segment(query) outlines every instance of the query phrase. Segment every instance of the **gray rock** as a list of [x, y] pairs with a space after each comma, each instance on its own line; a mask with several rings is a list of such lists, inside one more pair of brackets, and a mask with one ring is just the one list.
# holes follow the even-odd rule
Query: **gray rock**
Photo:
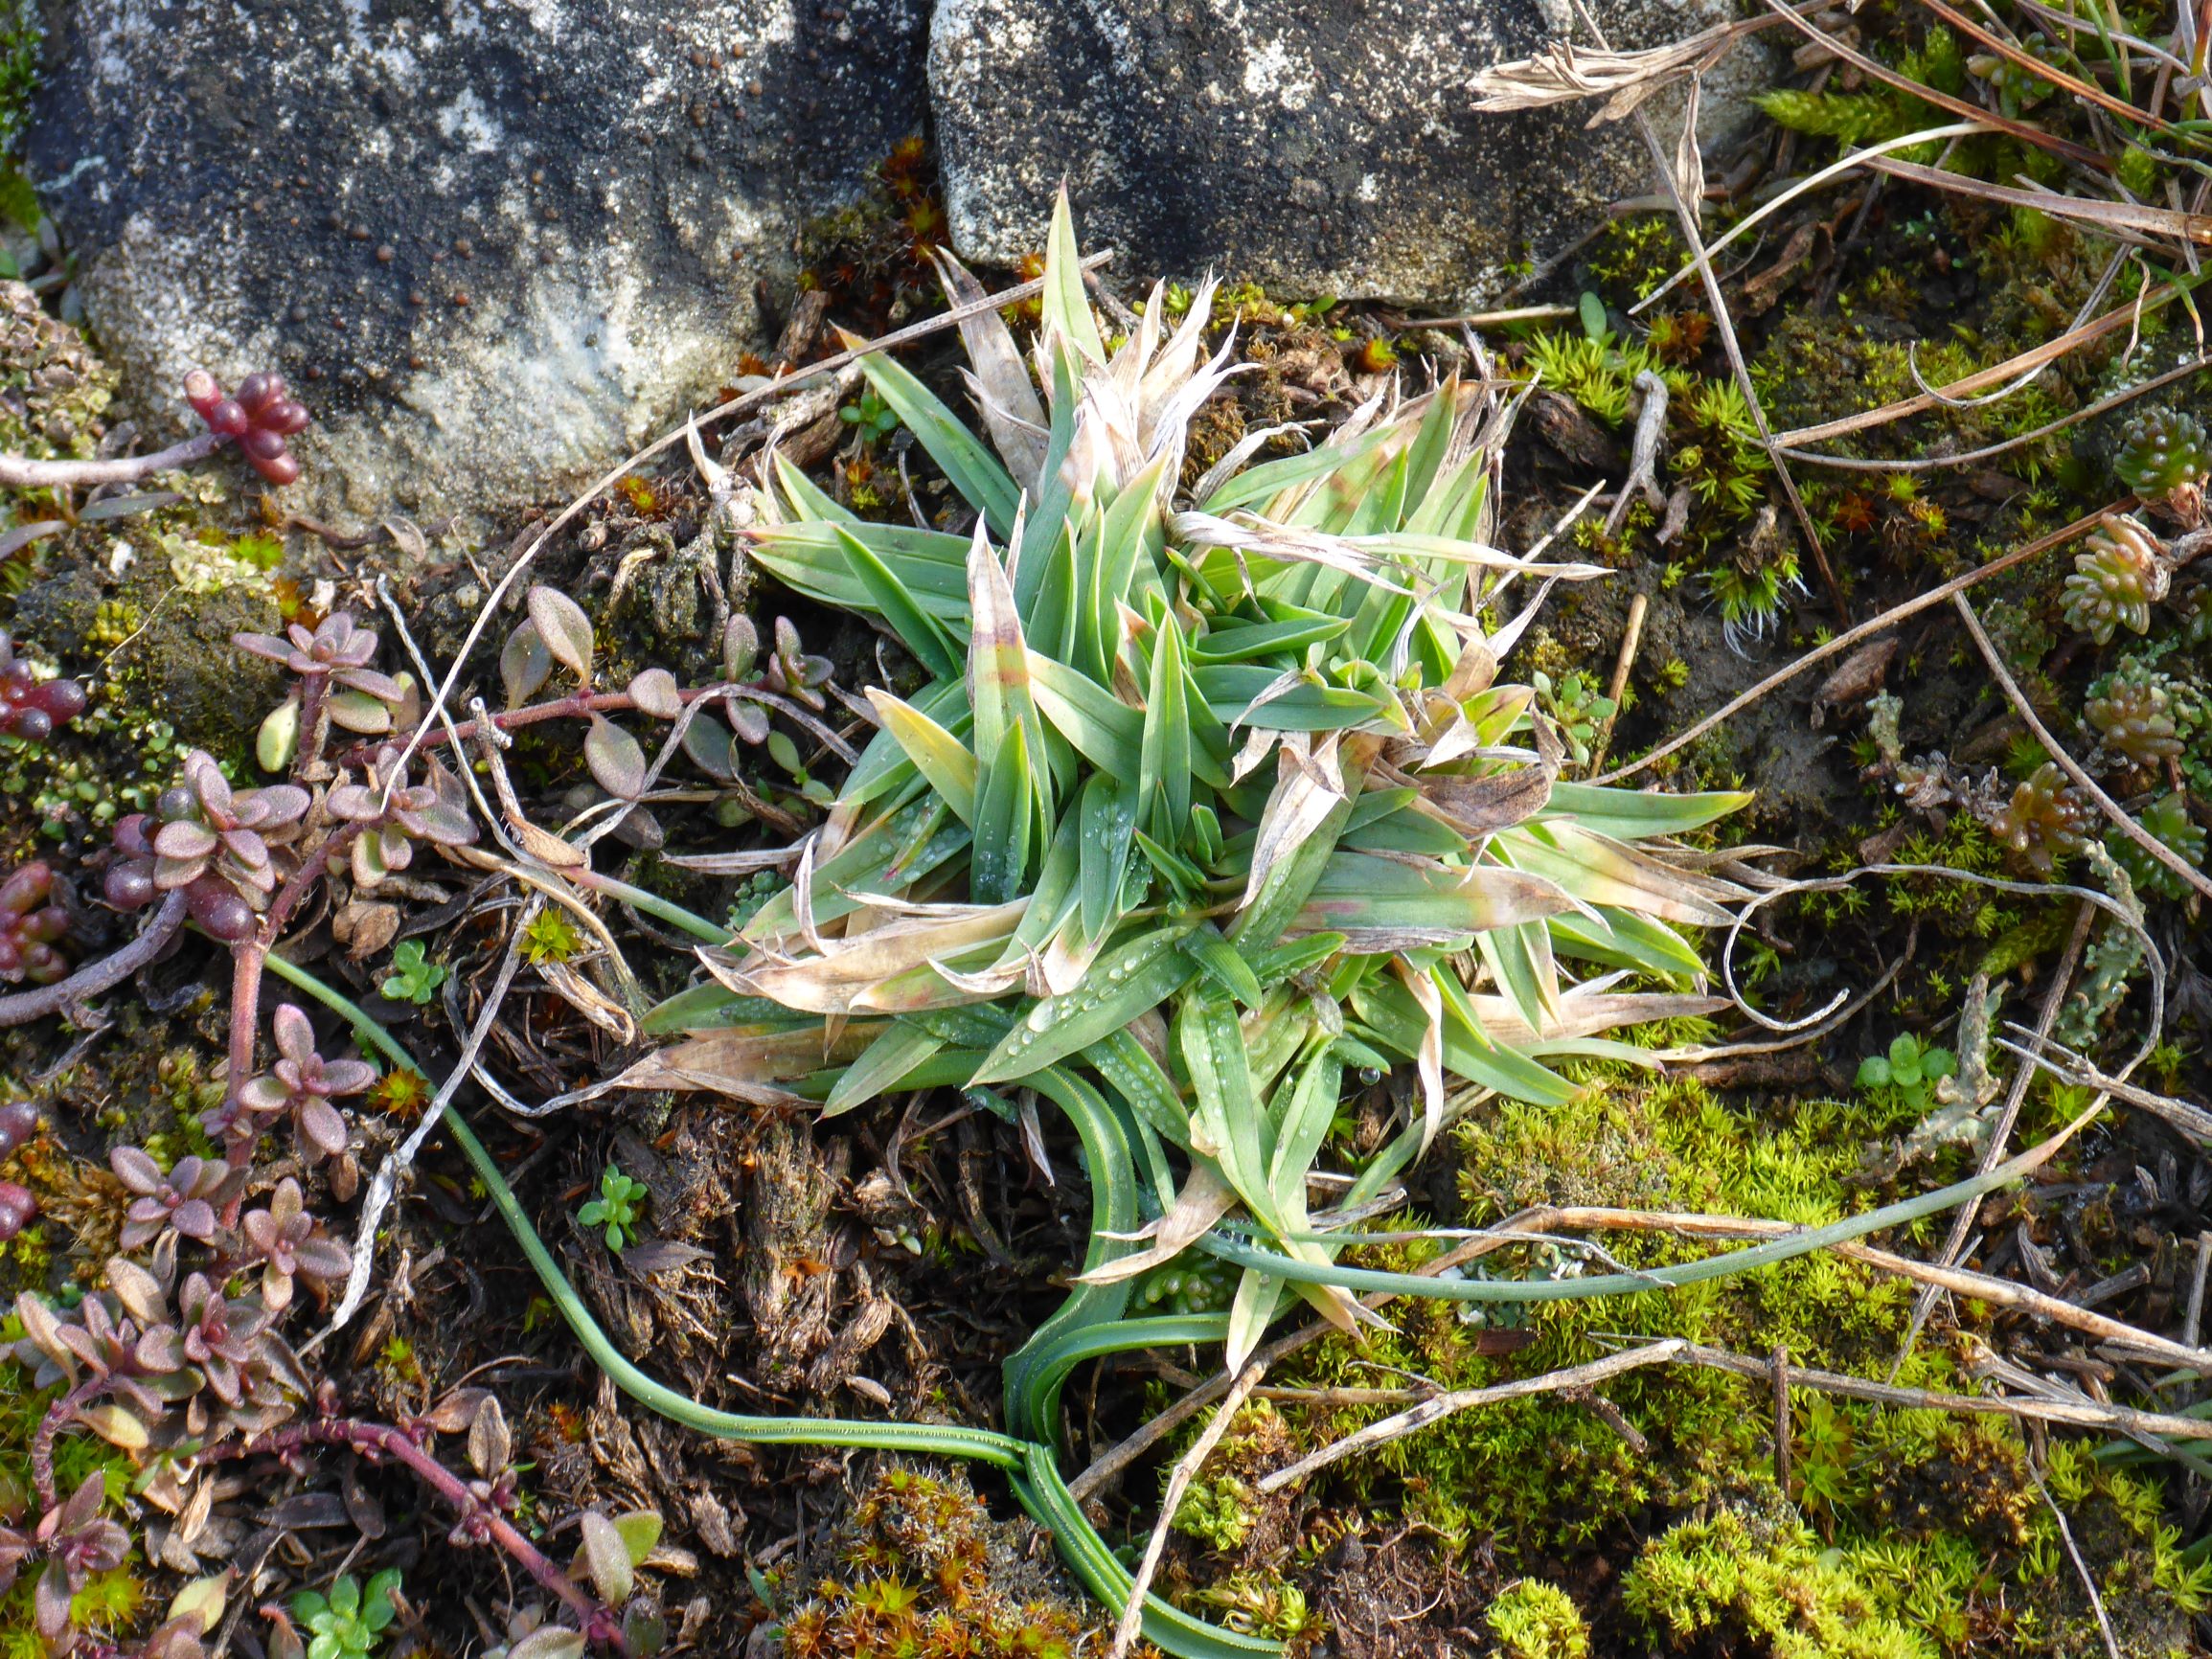
[[293, 445], [308, 470], [291, 497], [348, 513], [470, 511], [564, 489], [614, 464], [643, 437], [712, 399], [758, 334], [757, 284], [789, 277], [793, 236], [810, 220], [850, 201], [868, 170], [924, 120], [922, 0], [63, 0], [31, 131], [29, 163], [53, 216], [81, 256], [85, 316], [145, 414], [193, 422], [173, 390], [194, 365], [225, 377], [279, 367], [318, 420]]
[[[1508, 284], [1511, 261], [1544, 257], [1588, 227], [1606, 202], [1655, 189], [1648, 154], [1628, 124], [1584, 131], [1592, 103], [1508, 115], [1473, 114], [1468, 81], [1476, 71], [1534, 54], [1572, 17], [1564, 0], [936, 0], [928, 77], [954, 246], [971, 261], [1004, 264], [1041, 245], [1055, 187], [1065, 177], [1085, 244], [1113, 245], [1125, 279], [1213, 270], [1285, 293], [1480, 305]], [[1727, 0], [1595, 0], [1594, 14], [1617, 49], [1671, 42], [1735, 14]], [[1730, 86], [1765, 82], [1765, 50], [1739, 48], [1706, 85], [1699, 129], [1708, 144], [1743, 115]], [[1652, 105], [1670, 145], [1680, 125], [1680, 94]]]

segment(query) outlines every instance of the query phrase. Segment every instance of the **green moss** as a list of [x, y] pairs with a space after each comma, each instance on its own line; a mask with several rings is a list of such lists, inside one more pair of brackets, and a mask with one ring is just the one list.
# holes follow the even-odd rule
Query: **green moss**
[[[35, 1506], [30, 1458], [31, 1444], [56, 1391], [32, 1389], [26, 1370], [11, 1359], [0, 1362], [0, 1511], [20, 1518]], [[73, 1605], [88, 1628], [124, 1636], [139, 1625], [149, 1596], [143, 1566], [135, 1557], [124, 1566], [93, 1576], [79, 1593]], [[102, 1475], [110, 1506], [122, 1505], [130, 1491], [135, 1471], [128, 1456], [87, 1433], [69, 1433], [55, 1441], [54, 1457], [57, 1487], [66, 1494], [95, 1473]], [[26, 1572], [0, 1601], [0, 1659], [47, 1653], [35, 1629], [32, 1600], [37, 1574]], [[11, 1315], [0, 1323], [0, 1343], [10, 1347], [23, 1335], [20, 1323]]]
[[1585, 1659], [1590, 1650], [1588, 1625], [1567, 1593], [1540, 1579], [1523, 1579], [1502, 1590], [1485, 1613], [1485, 1622], [1496, 1642], [1501, 1659]]
[[1732, 1637], [1749, 1638], [1778, 1659], [1935, 1659], [1936, 1648], [1927, 1637], [1883, 1611], [1878, 1598], [1839, 1558], [1817, 1550], [1811, 1534], [1791, 1521], [1723, 1507], [1708, 1518], [1681, 1522], [1644, 1549], [1623, 1581], [1623, 1603], [1650, 1633], [1680, 1648], [1702, 1638], [1728, 1647]]
[[[1642, 1548], [1633, 1610], [1647, 1635], [1670, 1643], [1818, 1659], [1928, 1659], [2004, 1624], [2011, 1655], [2068, 1653], [2052, 1636], [2074, 1615], [2063, 1574], [2051, 1590], [2041, 1538], [2047, 1524], [2017, 1426], [2001, 1420], [1884, 1409], [1797, 1391], [1792, 1400], [1790, 1486], [1775, 1484], [1772, 1400], [1765, 1383], [1700, 1369], [1652, 1369], [1613, 1378], [1603, 1392], [1638, 1444], [1585, 1404], [1551, 1394], [1454, 1414], [1338, 1466], [1331, 1477], [1345, 1503], [1429, 1530], [1451, 1547], [1479, 1548], [1507, 1574], [1551, 1560]], [[1903, 1191], [1893, 1148], [1919, 1114], [1894, 1091], [1739, 1107], [1688, 1079], [1641, 1080], [1608, 1065], [1588, 1067], [1585, 1094], [1556, 1109], [1494, 1102], [1458, 1132], [1465, 1223], [1486, 1225], [1536, 1205], [1602, 1206], [1767, 1216], [1813, 1226], [1879, 1205]], [[1482, 1387], [1586, 1361], [1614, 1345], [1604, 1334], [1676, 1335], [1745, 1353], [1785, 1349], [1797, 1365], [1886, 1379], [1904, 1341], [1912, 1287], [1845, 1260], [1820, 1254], [1730, 1280], [1597, 1302], [1536, 1304], [1517, 1322], [1435, 1302], [1394, 1307], [1392, 1330], [1323, 1339], [1269, 1379], [1315, 1387], [1371, 1389], [1409, 1374], [1448, 1390]], [[2141, 1520], [2091, 1529], [2090, 1559], [2127, 1582], [2205, 1587], [2157, 1525], [2156, 1489], [2137, 1476], [2122, 1490], [2093, 1466], [2094, 1513]], [[1393, 1408], [1282, 1402], [1289, 1456], [1346, 1436]], [[1945, 1393], [1968, 1389], [1961, 1366], [1975, 1339], [1924, 1335], [1892, 1381]], [[1500, 1277], [1571, 1277], [1588, 1269], [1570, 1246], [1526, 1244], [1493, 1251], [1476, 1268]], [[1632, 1269], [1705, 1256], [1713, 1246], [1622, 1229], [1595, 1236], [1615, 1261]], [[1887, 1237], [1889, 1247], [1923, 1255], [1936, 1246], [1949, 1218], [1937, 1216]], [[1437, 1247], [1412, 1243], [1362, 1253], [1375, 1265], [1412, 1266]], [[2009, 1609], [2046, 1592], [2055, 1600], [2042, 1624], [2013, 1629]], [[1279, 1524], [1263, 1508], [1235, 1511], [1247, 1530]], [[1704, 1570], [1711, 1552], [1732, 1556], [1731, 1577]], [[1911, 1186], [1942, 1178], [1916, 1167]]]
[[[116, 375], [89, 352], [75, 328], [46, 316], [35, 295], [20, 283], [0, 281], [0, 450], [40, 458], [85, 458], [92, 455], [116, 387]], [[10, 33], [10, 21], [34, 9], [27, 0], [0, 0], [0, 138], [6, 137], [12, 58], [23, 35]], [[27, 492], [42, 502], [45, 492]]]
[[31, 101], [37, 85], [44, 31], [36, 0], [6, 0], [0, 7], [0, 153], [12, 154], [20, 143], [29, 120]]

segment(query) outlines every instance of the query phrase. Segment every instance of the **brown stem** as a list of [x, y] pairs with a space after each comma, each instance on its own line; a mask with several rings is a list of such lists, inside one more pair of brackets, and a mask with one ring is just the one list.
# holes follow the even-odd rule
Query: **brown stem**
[[502, 1550], [575, 1617], [582, 1633], [626, 1656], [629, 1651], [613, 1612], [593, 1599], [523, 1535], [504, 1514], [476, 1496], [466, 1483], [407, 1435], [390, 1426], [347, 1419], [329, 1419], [275, 1432], [239, 1448], [238, 1456], [278, 1454], [307, 1443], [346, 1447], [373, 1460], [388, 1457], [403, 1465], [461, 1516], [462, 1520]]
[[187, 915], [187, 899], [181, 891], [169, 894], [136, 939], [112, 954], [87, 965], [56, 984], [0, 997], [0, 1027], [13, 1026], [62, 1011], [127, 979], [157, 957], [182, 926]]
[[[623, 712], [635, 708], [634, 700], [627, 693], [580, 693], [490, 716], [493, 729], [504, 732], [547, 720], [564, 717], [583, 717], [591, 714]], [[442, 728], [425, 733], [421, 745], [427, 748], [454, 739], [465, 741], [474, 737], [480, 728], [477, 720], [457, 721], [449, 734]], [[680, 693], [688, 701], [698, 693]]]
[[0, 455], [0, 487], [20, 489], [81, 487], [138, 482], [159, 471], [182, 467], [211, 456], [233, 440], [229, 437], [210, 432], [190, 439], [147, 456], [89, 461], [39, 460], [11, 455]]

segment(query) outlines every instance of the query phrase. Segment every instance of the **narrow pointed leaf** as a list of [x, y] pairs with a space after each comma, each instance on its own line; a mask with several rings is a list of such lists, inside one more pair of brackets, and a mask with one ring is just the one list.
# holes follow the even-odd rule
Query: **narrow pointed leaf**
[[866, 694], [883, 725], [932, 787], [964, 822], [974, 823], [977, 770], [974, 756], [943, 727], [918, 710], [887, 693], [871, 687]]
[[931, 618], [896, 574], [857, 536], [839, 525], [834, 531], [857, 580], [868, 592], [874, 606], [924, 669], [936, 679], [956, 679], [961, 672], [958, 656], [939, 624]]
[[1045, 998], [1032, 1008], [992, 1050], [971, 1081], [977, 1084], [1003, 1082], [1032, 1074], [1107, 1036], [1182, 989], [1197, 973], [1196, 966], [1178, 947], [1189, 926], [1171, 924], [1151, 929], [1126, 943], [1110, 947], [1099, 957], [1082, 986], [1067, 994]]
[[[861, 356], [859, 366], [878, 395], [896, 413], [969, 504], [981, 513], [994, 534], [1002, 538], [1013, 531], [1019, 490], [1004, 466], [943, 401], [907, 370], [880, 352]], [[862, 344], [856, 336], [846, 335], [848, 347]]]

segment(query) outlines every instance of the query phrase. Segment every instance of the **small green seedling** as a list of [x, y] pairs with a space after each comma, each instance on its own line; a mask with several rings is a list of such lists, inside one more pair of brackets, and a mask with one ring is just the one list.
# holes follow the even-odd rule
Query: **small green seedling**
[[291, 1614], [308, 1631], [308, 1659], [368, 1659], [397, 1614], [392, 1593], [398, 1589], [402, 1575], [395, 1568], [372, 1576], [365, 1589], [351, 1574], [337, 1577], [327, 1594], [304, 1591], [292, 1599]]
[[865, 392], [855, 402], [839, 409], [840, 420], [855, 428], [864, 441], [872, 443], [888, 436], [900, 423], [898, 415], [873, 391]]
[[1578, 671], [1567, 672], [1555, 684], [1549, 675], [1539, 670], [1533, 673], [1530, 680], [1543, 707], [1556, 723], [1577, 764], [1587, 764], [1592, 746], [1619, 705], [1600, 692], [1596, 678]]
[[426, 1006], [447, 977], [448, 971], [444, 966], [428, 962], [422, 942], [411, 940], [399, 943], [393, 952], [392, 970], [380, 987], [383, 995], [396, 1001], [400, 1000]]
[[1917, 1037], [1905, 1033], [1893, 1040], [1885, 1056], [1869, 1056], [1862, 1060], [1855, 1080], [1861, 1089], [1888, 1087], [1896, 1090], [1901, 1100], [1916, 1111], [1925, 1109], [1930, 1102], [1937, 1080], [1956, 1074], [1956, 1059], [1951, 1051], [1938, 1046], [1924, 1046]]
[[604, 1242], [609, 1251], [620, 1254], [638, 1235], [637, 1217], [650, 1192], [645, 1184], [624, 1174], [615, 1164], [608, 1165], [603, 1173], [599, 1196], [583, 1204], [576, 1217], [584, 1228], [604, 1228]]

